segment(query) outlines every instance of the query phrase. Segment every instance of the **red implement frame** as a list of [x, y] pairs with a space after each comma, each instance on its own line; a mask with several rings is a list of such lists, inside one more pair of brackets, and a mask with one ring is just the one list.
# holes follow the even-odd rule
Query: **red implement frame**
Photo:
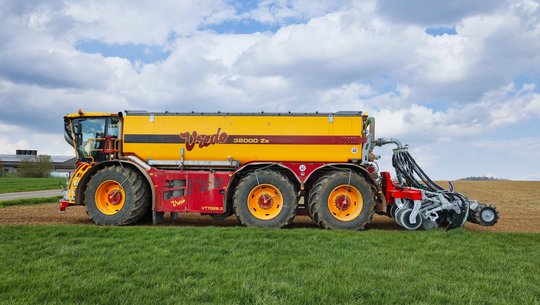
[[388, 204], [394, 204], [396, 198], [409, 199], [414, 201], [418, 200], [422, 200], [423, 196], [422, 195], [422, 191], [418, 189], [406, 187], [406, 188], [399, 187], [391, 180], [391, 176], [389, 172], [381, 172], [383, 189], [386, 199]]

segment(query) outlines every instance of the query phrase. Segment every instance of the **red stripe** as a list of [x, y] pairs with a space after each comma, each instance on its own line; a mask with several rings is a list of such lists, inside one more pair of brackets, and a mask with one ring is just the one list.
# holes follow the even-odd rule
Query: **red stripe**
[[226, 141], [226, 144], [285, 144], [308, 145], [321, 145], [325, 144], [344, 145], [357, 145], [366, 143], [366, 138], [359, 136], [308, 136], [290, 135], [292, 136], [274, 135], [259, 136], [251, 135], [229, 135]]

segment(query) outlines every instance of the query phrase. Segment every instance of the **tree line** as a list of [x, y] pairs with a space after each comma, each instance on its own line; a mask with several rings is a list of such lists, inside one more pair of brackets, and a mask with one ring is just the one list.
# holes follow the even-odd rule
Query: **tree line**
[[497, 177], [479, 176], [473, 176], [469, 177], [466, 177], [458, 180], [478, 181], [483, 181], [487, 180], [489, 181], [494, 180], [492, 181], [499, 180], [505, 180], [507, 179], [495, 178]]
[[[32, 160], [28, 159], [24, 159], [20, 162], [19, 167], [17, 171], [17, 176], [21, 177], [30, 178], [42, 178], [49, 177], [54, 168], [51, 157], [47, 155], [37, 155], [36, 159]], [[0, 159], [0, 172], [3, 177], [3, 173], [4, 175], [4, 170]]]

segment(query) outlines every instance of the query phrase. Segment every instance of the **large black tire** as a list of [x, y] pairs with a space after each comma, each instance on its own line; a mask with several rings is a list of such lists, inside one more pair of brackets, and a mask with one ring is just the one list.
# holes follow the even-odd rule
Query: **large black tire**
[[[370, 186], [363, 177], [355, 173], [351, 173], [346, 171], [336, 171], [319, 178], [313, 186], [309, 193], [308, 206], [311, 217], [318, 226], [322, 228], [333, 229], [340, 229], [361, 230], [372, 221], [375, 205], [375, 199]], [[339, 214], [334, 211], [341, 210], [345, 214]], [[340, 197], [346, 200], [341, 199], [341, 203], [337, 202]], [[330, 208], [330, 204], [337, 206]], [[351, 213], [347, 214], [350, 209]]]
[[[298, 199], [293, 185], [288, 178], [275, 171], [269, 170], [262, 170], [251, 172], [241, 179], [236, 188], [233, 197], [233, 205], [235, 213], [242, 224], [246, 226], [269, 227], [281, 228], [291, 224], [294, 218], [298, 204]], [[270, 212], [265, 215], [265, 209]], [[255, 202], [260, 206], [255, 206]]]
[[[131, 168], [116, 165], [106, 167], [96, 172], [89, 181], [85, 194], [85, 203], [87, 212], [96, 224], [101, 225], [130, 225], [139, 222], [150, 209], [151, 195], [150, 189], [148, 183], [140, 173]], [[118, 210], [107, 199], [103, 199], [104, 194], [121, 197], [116, 199], [123, 203], [117, 203]], [[118, 192], [112, 188], [122, 189], [121, 195], [116, 195]], [[111, 189], [107, 190], [107, 185], [111, 185]]]

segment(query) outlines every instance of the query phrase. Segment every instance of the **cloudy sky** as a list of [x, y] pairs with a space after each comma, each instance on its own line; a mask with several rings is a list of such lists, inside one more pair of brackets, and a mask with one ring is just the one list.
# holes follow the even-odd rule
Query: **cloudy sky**
[[[40, 1], [0, 0], [0, 153], [14, 153], [16, 149], [38, 149], [39, 153], [57, 155], [73, 154], [62, 135], [63, 115], [77, 110], [117, 112], [128, 109], [145, 109], [151, 111], [297, 111], [301, 112], [355, 110], [364, 111], [377, 118], [377, 136], [395, 137], [410, 145], [411, 153], [432, 177], [442, 180], [484, 175], [520, 180], [540, 180], [540, 2], [533, 0], [458, 0], [452, 1], [408, 0], [351, 1], [277, 0], [248, 1], [208, 0], [156, 1], [136, 0]], [[387, 147], [375, 151], [383, 156], [379, 166], [388, 169], [391, 149]]]

